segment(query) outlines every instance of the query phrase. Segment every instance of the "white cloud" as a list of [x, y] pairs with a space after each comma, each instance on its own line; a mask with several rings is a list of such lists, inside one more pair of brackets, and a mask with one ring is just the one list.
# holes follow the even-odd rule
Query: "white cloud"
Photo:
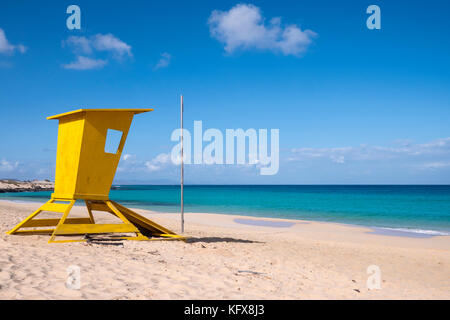
[[162, 153], [160, 154], [150, 161], [145, 162], [145, 166], [148, 170], [152, 171], [156, 171], [162, 169], [164, 166], [165, 165], [169, 163], [171, 158], [169, 154]]
[[417, 166], [419, 169], [426, 170], [435, 170], [439, 169], [446, 168], [450, 167], [450, 162], [430, 162], [432, 163], [427, 163], [421, 164]]
[[127, 154], [123, 155], [120, 164], [118, 168], [118, 172], [129, 172], [127, 173], [136, 172], [142, 172], [142, 173], [150, 171], [158, 171], [169, 168], [171, 163], [171, 158], [169, 153], [161, 153], [152, 159], [148, 161], [144, 161], [137, 159], [137, 155]]
[[169, 53], [165, 52], [161, 54], [161, 57], [157, 64], [155, 65], [154, 70], [158, 70], [158, 69], [167, 67], [170, 63], [171, 59], [171, 55]]
[[65, 42], [64, 41], [62, 46], [67, 45], [71, 48], [74, 53], [83, 54], [90, 54], [92, 53], [91, 40], [83, 36], [70, 36]]
[[24, 53], [27, 49], [26, 47], [20, 44], [16, 45], [12, 45], [7, 39], [4, 30], [0, 28], [0, 53], [7, 54], [12, 54], [16, 51], [21, 52], [19, 53]]
[[82, 56], [78, 56], [76, 60], [68, 64], [62, 66], [66, 69], [81, 70], [98, 69], [103, 67], [107, 64], [107, 60], [98, 59], [94, 59], [87, 57]]
[[153, 164], [149, 161], [148, 160], [145, 164], [146, 168], [150, 171], [157, 171], [157, 170], [161, 169], [161, 167]]
[[281, 18], [272, 18], [268, 24], [265, 24], [265, 20], [259, 8], [250, 4], [239, 4], [227, 11], [214, 10], [211, 14], [208, 21], [211, 36], [225, 44], [225, 51], [231, 53], [239, 49], [246, 50], [253, 49], [268, 50], [276, 52], [280, 52], [286, 55], [291, 55], [298, 56], [306, 51], [312, 40], [317, 34], [310, 30], [302, 31], [297, 25], [293, 24], [283, 27], [281, 24]]
[[124, 56], [132, 56], [131, 50], [131, 46], [122, 41], [111, 34], [101, 35], [103, 34], [98, 34], [91, 38], [92, 45], [96, 50], [101, 51], [106, 51], [111, 52], [116, 59], [120, 59]]
[[161, 153], [153, 160], [155, 163], [164, 164], [168, 163], [170, 160], [171, 159], [170, 154]]
[[396, 145], [392, 146], [371, 146], [363, 144], [355, 147], [314, 148], [296, 148], [291, 150], [292, 154], [288, 160], [291, 161], [303, 161], [315, 159], [328, 159], [334, 162], [343, 164], [349, 161], [377, 161], [397, 159], [413, 159], [425, 162], [421, 167], [428, 168], [442, 168], [447, 166], [448, 161], [430, 161], [430, 157], [435, 160], [437, 158], [450, 159], [450, 137], [437, 139], [428, 143], [419, 144], [415, 144], [411, 142], [406, 143], [400, 142]]
[[345, 163], [345, 157], [342, 155], [333, 155], [330, 157], [333, 162], [341, 164]]
[[135, 155], [128, 154], [124, 154], [126, 155], [122, 155], [124, 156], [122, 157], [124, 161], [128, 161], [134, 159], [135, 159]]
[[8, 161], [4, 159], [3, 159], [1, 160], [0, 161], [0, 172], [11, 172], [18, 168], [19, 164], [19, 162], [15, 162], [13, 163]]
[[97, 69], [105, 66], [108, 62], [108, 58], [100, 59], [91, 56], [98, 52], [107, 52], [112, 59], [119, 61], [126, 57], [132, 57], [131, 46], [127, 44], [111, 34], [97, 34], [88, 38], [83, 36], [70, 36], [67, 40], [63, 41], [63, 46], [68, 46], [77, 57], [75, 61], [68, 64], [63, 65], [64, 68], [69, 69], [84, 70], [93, 69]]

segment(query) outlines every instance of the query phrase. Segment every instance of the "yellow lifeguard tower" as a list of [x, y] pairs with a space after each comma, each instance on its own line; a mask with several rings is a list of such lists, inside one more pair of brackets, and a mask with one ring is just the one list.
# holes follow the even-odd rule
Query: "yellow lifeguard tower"
[[[55, 240], [56, 236], [67, 236], [110, 233], [129, 234], [136, 234], [132, 236], [119, 235], [113, 239], [144, 240], [162, 239], [186, 239], [125, 207], [109, 199], [109, 193], [128, 133], [133, 118], [135, 114], [153, 111], [153, 109], [81, 109], [46, 118], [52, 120], [59, 120], [55, 182], [55, 188], [50, 200], [11, 230], [7, 234], [52, 234], [48, 243], [62, 242], [85, 241], [87, 239]], [[101, 211], [108, 212], [120, 219], [124, 223], [118, 224], [96, 224], [93, 215], [93, 211]], [[67, 218], [76, 200], [84, 200], [89, 214], [87, 218]], [[62, 217], [58, 219], [33, 219], [43, 211], [62, 213]], [[108, 136], [114, 133], [119, 137], [117, 147], [113, 150], [106, 150]], [[40, 227], [52, 227], [56, 227], [52, 229], [36, 229]]]

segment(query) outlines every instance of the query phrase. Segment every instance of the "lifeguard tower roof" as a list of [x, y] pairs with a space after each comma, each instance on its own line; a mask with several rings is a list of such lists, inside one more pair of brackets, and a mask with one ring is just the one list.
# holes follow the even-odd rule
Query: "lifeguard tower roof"
[[60, 114], [48, 117], [47, 116], [47, 120], [51, 120], [63, 118], [63, 117], [80, 113], [89, 112], [113, 112], [111, 111], [118, 112], [127, 112], [127, 113], [131, 112], [134, 114], [138, 114], [146, 112], [152, 111], [155, 109], [148, 108], [146, 109], [80, 109]]

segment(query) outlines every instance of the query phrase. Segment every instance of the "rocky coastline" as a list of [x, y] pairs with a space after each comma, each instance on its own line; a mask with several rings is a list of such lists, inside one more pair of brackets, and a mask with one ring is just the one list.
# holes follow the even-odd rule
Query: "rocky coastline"
[[52, 181], [46, 180], [41, 181], [37, 180], [31, 181], [26, 181], [12, 180], [9, 179], [5, 180], [0, 180], [0, 193], [15, 192], [22, 192], [45, 191], [52, 191], [54, 188], [54, 184]]

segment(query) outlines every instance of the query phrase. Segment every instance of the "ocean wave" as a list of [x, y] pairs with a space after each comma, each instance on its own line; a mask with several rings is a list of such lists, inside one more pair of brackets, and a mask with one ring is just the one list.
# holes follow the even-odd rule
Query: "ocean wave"
[[439, 231], [431, 230], [420, 229], [400, 228], [399, 228], [379, 227], [377, 228], [379, 229], [393, 231], [400, 232], [411, 233], [428, 235], [433, 236], [449, 236], [450, 234], [450, 232]]

